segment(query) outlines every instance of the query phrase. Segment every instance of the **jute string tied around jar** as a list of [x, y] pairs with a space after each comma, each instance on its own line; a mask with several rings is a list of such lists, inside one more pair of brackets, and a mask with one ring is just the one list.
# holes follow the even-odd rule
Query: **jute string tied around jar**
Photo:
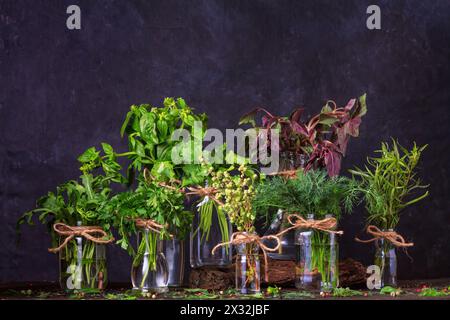
[[[245, 232], [236, 232], [232, 234], [232, 235], [229, 241], [220, 243], [212, 249], [212, 253], [214, 256], [215, 251], [220, 247], [228, 245], [239, 245], [243, 244], [256, 243], [261, 249], [263, 253], [264, 258], [265, 272], [265, 281], [268, 282], [268, 261], [267, 252], [274, 252], [278, 250], [281, 245], [280, 239], [275, 235], [269, 235], [261, 237], [255, 234], [249, 234]], [[271, 248], [267, 246], [262, 242], [265, 240], [273, 240], [277, 243], [275, 247]]]
[[268, 175], [273, 176], [278, 176], [283, 177], [288, 179], [292, 179], [296, 178], [299, 171], [300, 170], [285, 170], [287, 171], [282, 171], [274, 173], [271, 173]]
[[377, 227], [373, 225], [369, 225], [366, 230], [367, 233], [373, 236], [373, 238], [366, 240], [362, 240], [356, 237], [355, 240], [362, 243], [368, 243], [373, 242], [379, 239], [385, 239], [392, 243], [393, 245], [397, 247], [401, 247], [405, 248], [410, 247], [414, 245], [414, 243], [407, 243], [403, 237], [396, 232], [394, 231], [383, 231], [381, 230]]
[[[191, 187], [184, 188], [180, 187], [182, 183], [181, 181], [176, 179], [171, 179], [170, 183], [162, 182], [156, 182], [159, 186], [173, 191], [177, 191], [182, 193], [188, 196], [194, 195], [205, 198], [206, 196], [218, 204], [223, 206], [224, 203], [217, 199], [216, 196], [217, 190], [212, 187], [203, 187], [199, 186]], [[151, 175], [147, 169], [144, 169], [144, 178], [148, 181], [156, 181], [156, 179]]]
[[55, 248], [49, 248], [48, 251], [54, 253], [58, 252], [65, 247], [74, 237], [79, 236], [86, 238], [86, 239], [98, 244], [107, 244], [113, 242], [114, 238], [109, 236], [101, 227], [97, 226], [70, 226], [63, 223], [55, 223], [53, 226], [54, 231], [61, 236], [65, 236], [63, 243], [59, 246]]
[[286, 218], [291, 225], [291, 227], [285, 229], [276, 235], [280, 236], [294, 229], [302, 228], [305, 229], [313, 229], [318, 230], [329, 233], [338, 234], [342, 235], [344, 231], [337, 231], [333, 229], [337, 227], [337, 220], [333, 217], [326, 218], [319, 220], [305, 219], [298, 214], [291, 214]]
[[[135, 222], [136, 227], [153, 231], [154, 232], [160, 234], [165, 228], [165, 226], [154, 221], [155, 220], [149, 219], [144, 219], [138, 218], [134, 220]], [[173, 238], [173, 234], [169, 234], [169, 238]]]
[[188, 195], [195, 195], [200, 197], [203, 198], [207, 197], [215, 202], [219, 205], [223, 206], [225, 204], [224, 203], [217, 199], [216, 196], [217, 191], [215, 188], [211, 187], [202, 187], [198, 186], [196, 187], [189, 187], [186, 189], [190, 190], [185, 194]]

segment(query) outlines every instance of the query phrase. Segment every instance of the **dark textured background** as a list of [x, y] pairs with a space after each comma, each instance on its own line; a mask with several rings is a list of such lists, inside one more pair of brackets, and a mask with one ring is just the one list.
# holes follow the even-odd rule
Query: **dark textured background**
[[[404, 212], [398, 231], [417, 245], [409, 251], [414, 261], [400, 253], [399, 278], [450, 277], [449, 153], [450, 59], [450, 1], [397, 0], [393, 1], [224, 1], [110, 1], [103, 0], [76, 1], [0, 0], [0, 281], [53, 280], [58, 276], [55, 256], [48, 253], [49, 239], [43, 226], [27, 227], [20, 246], [16, 248], [14, 224], [21, 213], [32, 208], [36, 199], [62, 182], [78, 176], [77, 156], [88, 147], [106, 140], [122, 150], [127, 146], [119, 136], [119, 129], [125, 113], [131, 104], [147, 102], [159, 104], [165, 96], [181, 96], [200, 111], [209, 112], [211, 127], [234, 128], [242, 112], [259, 105], [284, 115], [297, 106], [305, 106], [310, 113], [318, 113], [325, 99], [335, 99], [341, 106], [351, 97], [367, 92], [369, 112], [363, 121], [360, 138], [351, 141], [344, 168], [361, 164], [380, 142], [394, 136], [407, 146], [414, 141], [430, 145], [423, 158], [422, 173], [425, 181], [432, 184], [430, 198]], [[370, 264], [373, 253], [371, 246], [355, 243], [352, 237], [363, 229], [363, 211], [361, 207], [343, 221], [344, 234], [341, 244], [341, 257], [353, 257]], [[110, 249], [111, 281], [128, 281], [129, 258], [118, 249]], [[371, 31], [366, 28], [366, 7], [374, 2], [381, 6], [383, 30]], [[82, 8], [82, 31], [66, 30], [66, 7], [76, 3]]]

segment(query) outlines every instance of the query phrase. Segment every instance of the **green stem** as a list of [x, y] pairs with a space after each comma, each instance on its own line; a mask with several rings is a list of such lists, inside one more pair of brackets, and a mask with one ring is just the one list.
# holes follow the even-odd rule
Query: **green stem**
[[[316, 270], [320, 274], [322, 279], [322, 283], [331, 284], [334, 288], [337, 284], [337, 271], [332, 269], [338, 267], [332, 265], [335, 264], [334, 258], [331, 251], [332, 249], [332, 245], [330, 242], [330, 234], [319, 231], [312, 231], [313, 233], [311, 241], [312, 249], [312, 270]], [[334, 271], [336, 274], [333, 274]]]
[[[62, 258], [65, 262], [65, 267], [76, 268], [71, 271], [71, 276], [74, 277], [75, 285], [81, 276], [80, 288], [83, 289], [84, 287], [95, 288], [99, 285], [100, 277], [99, 279], [100, 272], [102, 275], [102, 289], [107, 280], [106, 260], [102, 257], [97, 257], [97, 246], [94, 242], [84, 239], [83, 238], [81, 261], [81, 265], [79, 270], [78, 251], [77, 239], [74, 239], [64, 248], [61, 254]], [[62, 279], [67, 282], [67, 276]], [[66, 273], [67, 269], [62, 271]], [[77, 273], [81, 271], [81, 275]]]
[[[222, 208], [218, 206], [215, 202], [209, 199], [208, 201], [200, 206], [199, 213], [199, 227], [195, 231], [194, 235], [200, 231], [201, 233], [201, 241], [208, 241], [209, 239], [212, 223], [214, 207], [216, 210], [216, 214], [218, 222], [221, 235], [222, 242], [229, 242], [229, 231], [227, 217]], [[229, 248], [226, 245], [225, 248]]]
[[145, 231], [141, 232], [142, 236], [136, 255], [133, 261], [133, 265], [138, 268], [142, 263], [142, 267], [144, 267], [143, 262], [144, 259], [148, 259], [148, 263], [142, 277], [140, 287], [143, 288], [148, 278], [150, 271], [156, 271], [157, 247], [156, 249], [157, 243], [157, 239], [158, 235], [155, 233], [148, 230], [143, 230]]

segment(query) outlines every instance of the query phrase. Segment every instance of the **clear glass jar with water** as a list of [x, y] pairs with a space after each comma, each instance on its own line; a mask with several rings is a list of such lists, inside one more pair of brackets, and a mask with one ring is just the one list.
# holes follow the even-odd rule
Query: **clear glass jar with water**
[[[375, 253], [375, 265], [379, 266], [380, 272], [381, 287], [388, 286], [397, 287], [397, 259], [396, 248], [390, 241], [380, 238], [375, 241], [376, 252]], [[386, 231], [394, 231], [390, 229]]]
[[[295, 284], [298, 289], [303, 290], [328, 292], [339, 286], [338, 253], [338, 249], [337, 234], [330, 233], [314, 229], [298, 229], [296, 232], [296, 268], [295, 272], [296, 276]], [[306, 218], [314, 221], [314, 215], [310, 214]], [[327, 215], [327, 218], [333, 216]]]
[[168, 282], [169, 278], [168, 265], [163, 251], [164, 247], [164, 240], [160, 240], [160, 235], [146, 228], [144, 228], [139, 230], [137, 237], [137, 242], [138, 248], [132, 262], [131, 277], [132, 285], [134, 290], [139, 290], [144, 293], [149, 292], [155, 292], [160, 293], [168, 291]]
[[[59, 251], [59, 258], [60, 272], [59, 281], [60, 285], [63, 290], [98, 289], [102, 290], [106, 288], [108, 281], [108, 276], [106, 258], [106, 245], [93, 242], [81, 236], [77, 236], [68, 242], [66, 246]], [[65, 237], [60, 239], [60, 243], [64, 242]]]
[[236, 247], [237, 254], [236, 257], [236, 268], [235, 272], [236, 282], [236, 290], [242, 294], [255, 294], [261, 292], [261, 277], [260, 260], [259, 256], [260, 246], [254, 242], [238, 244]]

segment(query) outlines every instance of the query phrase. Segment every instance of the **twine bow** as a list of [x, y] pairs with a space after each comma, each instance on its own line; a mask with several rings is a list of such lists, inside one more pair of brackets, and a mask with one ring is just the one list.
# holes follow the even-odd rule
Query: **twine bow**
[[339, 231], [333, 230], [337, 225], [337, 220], [333, 217], [325, 218], [321, 220], [306, 220], [301, 216], [297, 214], [290, 214], [287, 218], [288, 222], [293, 226], [285, 229], [276, 235], [280, 236], [294, 229], [301, 228], [310, 229], [314, 229], [330, 233], [343, 235], [343, 231]]
[[[159, 224], [153, 220], [151, 219], [145, 219], [137, 218], [139, 219], [135, 219], [135, 223], [136, 227], [150, 230], [156, 233], [160, 234], [164, 228], [164, 225]], [[173, 235], [169, 234], [170, 237], [173, 238]]]
[[179, 189], [178, 185], [181, 185], [181, 181], [176, 179], [174, 179], [170, 180], [170, 183], [163, 182], [157, 181], [147, 168], [144, 168], [143, 173], [144, 178], [146, 182], [156, 182], [157, 185], [168, 189], [174, 191], [184, 192], [183, 190]]
[[48, 248], [49, 252], [55, 253], [59, 251], [65, 247], [73, 238], [77, 236], [81, 236], [93, 242], [100, 244], [107, 244], [113, 242], [114, 238], [109, 236], [101, 227], [97, 226], [69, 226], [63, 223], [55, 223], [53, 226], [54, 231], [61, 236], [65, 236], [66, 237], [63, 243], [59, 246], [55, 248]]
[[414, 245], [414, 243], [407, 243], [403, 237], [396, 232], [394, 231], [383, 231], [381, 230], [377, 227], [373, 225], [369, 225], [366, 230], [368, 234], [372, 234], [373, 238], [366, 240], [362, 240], [356, 237], [355, 240], [362, 243], [369, 243], [383, 238], [389, 241], [394, 245], [398, 247], [404, 247], [402, 248], [410, 247]]
[[188, 187], [187, 190], [189, 191], [184, 194], [189, 195], [195, 195], [201, 197], [207, 197], [215, 202], [219, 205], [223, 206], [225, 204], [216, 198], [218, 197], [214, 196], [216, 195], [217, 191], [215, 188], [211, 187], [202, 187], [199, 186], [195, 187]]
[[291, 179], [295, 178], [297, 175], [298, 170], [285, 170], [287, 171], [282, 171], [269, 174], [271, 176], [279, 176]]
[[[156, 183], [161, 187], [166, 188], [173, 191], [177, 191], [182, 193], [188, 196], [195, 195], [201, 197], [207, 197], [214, 201], [221, 206], [225, 204], [219, 200], [215, 196], [217, 190], [212, 187], [203, 187], [199, 186], [193, 187], [188, 187], [184, 189], [180, 187], [182, 183], [180, 180], [174, 179], [170, 183], [160, 182]], [[144, 178], [148, 181], [155, 181], [155, 179], [145, 167], [144, 172]]]
[[[280, 239], [275, 235], [269, 235], [261, 237], [255, 234], [249, 234], [245, 232], [236, 232], [232, 234], [232, 235], [229, 241], [220, 243], [215, 246], [212, 250], [212, 254], [214, 255], [215, 251], [220, 247], [228, 245], [238, 245], [243, 244], [254, 243], [258, 244], [262, 251], [263, 252], [265, 268], [265, 281], [268, 282], [268, 263], [267, 252], [274, 252], [278, 250], [281, 245]], [[265, 240], [272, 240], [276, 241], [277, 245], [273, 248], [267, 246], [262, 242]]]

